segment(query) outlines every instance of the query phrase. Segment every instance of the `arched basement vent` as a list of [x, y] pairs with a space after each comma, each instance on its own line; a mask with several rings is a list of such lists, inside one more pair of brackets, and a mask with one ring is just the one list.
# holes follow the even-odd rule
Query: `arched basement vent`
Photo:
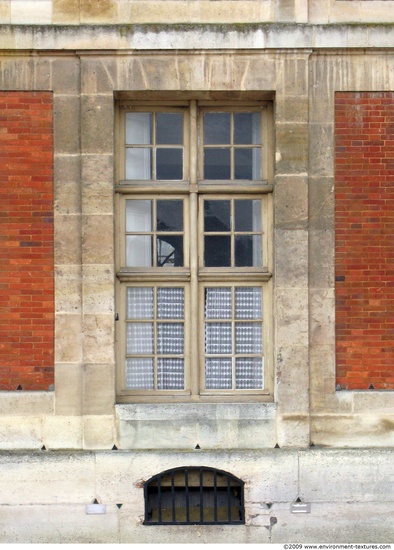
[[229, 473], [209, 467], [182, 467], [165, 471], [149, 479], [144, 485], [145, 507], [145, 525], [181, 525], [202, 524], [206, 525], [225, 524], [244, 524], [244, 482]]

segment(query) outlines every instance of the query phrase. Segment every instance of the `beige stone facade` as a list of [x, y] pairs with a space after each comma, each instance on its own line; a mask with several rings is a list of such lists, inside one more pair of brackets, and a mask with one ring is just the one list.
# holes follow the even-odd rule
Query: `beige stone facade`
[[[55, 391], [0, 393], [0, 541], [5, 542], [217, 542], [393, 542], [394, 492], [393, 488], [394, 394], [389, 391], [335, 391], [334, 222], [334, 92], [339, 91], [394, 91], [394, 2], [387, 0], [192, 0], [3, 0], [0, 4], [0, 90], [46, 90], [54, 93], [55, 233], [56, 304]], [[274, 102], [273, 132], [274, 174], [273, 182], [272, 373], [275, 388], [270, 402], [117, 403], [115, 390], [116, 344], [114, 171], [116, 162], [115, 115], [118, 98], [151, 98], [202, 99], [221, 94], [235, 102], [250, 95]], [[140, 483], [163, 470], [188, 465], [217, 467], [245, 480], [245, 526], [143, 526], [144, 498]], [[298, 497], [312, 506], [309, 514], [291, 514], [290, 506]], [[106, 506], [106, 515], [86, 515], [86, 505], [96, 500]]]

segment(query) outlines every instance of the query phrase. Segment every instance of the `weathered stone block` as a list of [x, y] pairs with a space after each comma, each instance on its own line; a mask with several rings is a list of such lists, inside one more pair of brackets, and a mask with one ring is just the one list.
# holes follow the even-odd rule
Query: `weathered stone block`
[[113, 215], [83, 215], [83, 231], [82, 248], [84, 264], [113, 264], [114, 254], [114, 250], [113, 233], [114, 229], [113, 224]]
[[309, 283], [311, 288], [333, 288], [335, 284], [334, 243], [334, 230], [311, 230], [309, 233], [310, 248], [309, 246]]
[[[115, 397], [114, 384], [114, 364], [85, 364], [83, 370], [83, 409], [84, 415], [110, 415], [114, 413]], [[104, 427], [106, 424], [106, 419], [104, 419]], [[91, 437], [89, 441], [92, 441]]]
[[310, 294], [310, 342], [312, 346], [324, 346], [331, 345], [335, 340], [335, 293], [334, 289], [311, 289]]
[[309, 167], [310, 171], [310, 175], [321, 176], [332, 176], [334, 171], [334, 128], [332, 124], [322, 125], [324, 124], [310, 124], [310, 153], [309, 151], [310, 160]]
[[80, 313], [82, 305], [82, 270], [81, 266], [75, 265], [61, 265], [55, 267], [55, 286], [56, 292], [55, 301], [56, 313]]
[[54, 408], [54, 392], [22, 392], [18, 391], [10, 392], [1, 392], [0, 397], [0, 414], [6, 416], [30, 416], [38, 416], [48, 414], [53, 414]]
[[56, 415], [67, 416], [82, 415], [83, 374], [83, 367], [79, 364], [59, 364], [56, 365], [55, 406]]
[[276, 304], [276, 318], [277, 322], [276, 339], [276, 343], [278, 347], [307, 346], [308, 344], [308, 291], [304, 288], [294, 288], [292, 289], [277, 289], [275, 302]]
[[83, 346], [84, 362], [101, 364], [114, 362], [114, 314], [85, 314], [83, 318]]
[[53, 89], [56, 94], [80, 94], [80, 62], [79, 58], [75, 58], [63, 58], [55, 59], [52, 63], [52, 81]]
[[307, 177], [294, 175], [292, 176], [277, 176], [275, 179], [275, 191], [274, 195], [275, 213], [274, 219], [276, 229], [292, 230], [297, 229], [306, 229], [308, 225], [308, 186]]
[[310, 423], [309, 414], [284, 414], [277, 417], [277, 439], [279, 447], [284, 448], [298, 448], [309, 447], [310, 441]]
[[287, 124], [278, 123], [276, 126], [276, 171], [277, 175], [304, 174], [308, 171], [308, 126], [302, 123], [298, 124], [291, 123]]
[[78, 96], [54, 95], [54, 145], [56, 154], [64, 153], [71, 154], [78, 154], [80, 145], [80, 132], [76, 130], [80, 127], [80, 100]]
[[44, 424], [44, 435], [43, 440], [46, 448], [50, 450], [78, 449], [82, 449], [82, 420], [80, 416], [46, 416]]
[[334, 225], [334, 179], [331, 177], [309, 177], [309, 228], [317, 230], [322, 230], [333, 229]]
[[114, 313], [114, 271], [113, 264], [108, 265], [102, 264], [95, 264], [93, 265], [87, 265], [83, 267], [83, 306], [85, 314], [92, 314], [99, 313], [103, 314]]
[[111, 93], [116, 87], [116, 76], [117, 64], [115, 59], [109, 58], [91, 58], [87, 57], [82, 59], [81, 74], [81, 91], [85, 94]]
[[3, 416], [0, 420], [0, 450], [7, 450], [12, 449], [16, 450], [31, 449], [40, 449], [42, 445], [42, 416], [40, 415], [35, 416], [26, 414], [25, 416]]
[[115, 443], [114, 415], [108, 416], [101, 414], [100, 415], [90, 416], [83, 416], [83, 449], [99, 449], [101, 450], [106, 449], [111, 449]]
[[113, 151], [114, 129], [114, 104], [113, 93], [107, 95], [87, 96], [82, 96], [81, 105], [81, 145], [83, 153], [98, 154], [111, 154]]
[[59, 363], [80, 363], [82, 356], [82, 327], [81, 316], [78, 314], [56, 314], [55, 331], [55, 360]]
[[304, 230], [282, 230], [276, 229], [275, 234], [275, 262], [276, 286], [280, 288], [307, 288], [308, 284], [308, 233]]

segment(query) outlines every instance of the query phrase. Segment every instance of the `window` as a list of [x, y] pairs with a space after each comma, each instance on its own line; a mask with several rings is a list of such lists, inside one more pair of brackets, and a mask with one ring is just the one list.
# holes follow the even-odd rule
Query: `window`
[[271, 103], [256, 101], [234, 105], [193, 101], [187, 102], [121, 102], [118, 111], [118, 158], [116, 182], [117, 252], [117, 390], [119, 402], [159, 400], [272, 399], [271, 340], [271, 175]]
[[244, 482], [232, 475], [222, 471], [206, 467], [184, 467], [165, 471], [153, 477], [144, 484], [145, 504], [145, 525], [156, 525], [175, 524], [179, 525], [202, 524], [244, 524]]

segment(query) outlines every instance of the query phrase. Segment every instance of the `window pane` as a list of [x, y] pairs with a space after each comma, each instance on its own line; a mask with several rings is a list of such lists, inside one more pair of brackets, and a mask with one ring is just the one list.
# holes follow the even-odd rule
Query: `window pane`
[[151, 153], [151, 149], [147, 148], [126, 148], [126, 172], [125, 176], [127, 180], [148, 180], [152, 178], [152, 170]]
[[175, 148], [160, 148], [156, 150], [156, 176], [157, 180], [183, 180], [183, 150]]
[[207, 267], [227, 267], [231, 265], [231, 240], [230, 236], [207, 236], [204, 240], [205, 249], [204, 254], [204, 265]]
[[126, 200], [126, 232], [148, 232], [152, 230], [152, 200]]
[[236, 389], [263, 389], [263, 358], [236, 358]]
[[176, 144], [183, 145], [183, 117], [182, 113], [156, 113], [156, 144]]
[[205, 289], [205, 319], [231, 319], [232, 315], [232, 306], [231, 287], [213, 287]]
[[162, 355], [171, 354], [171, 355], [184, 353], [184, 330], [183, 323], [158, 323], [157, 328], [157, 353]]
[[204, 113], [204, 144], [230, 144], [230, 113], [222, 112], [214, 112], [210, 113]]
[[183, 231], [183, 200], [157, 200], [156, 206], [157, 212], [157, 231]]
[[158, 319], [184, 319], [184, 288], [159, 288], [157, 291], [157, 315]]
[[259, 287], [235, 287], [235, 319], [262, 319], [262, 289]]
[[126, 388], [131, 390], [146, 389], [154, 389], [154, 372], [153, 359], [149, 358], [134, 358], [126, 360]]
[[126, 337], [127, 341], [127, 354], [153, 354], [153, 323], [127, 323], [127, 333]]
[[230, 161], [231, 163], [230, 148], [204, 148], [204, 179], [221, 180], [226, 179], [230, 179], [231, 176]]
[[260, 122], [261, 118], [260, 113], [256, 112], [250, 113], [234, 113], [234, 144], [261, 144], [261, 127]]
[[127, 319], [153, 319], [153, 288], [147, 287], [129, 287], [127, 290]]
[[261, 235], [237, 235], [235, 238], [235, 267], [260, 267], [262, 264]]
[[234, 179], [261, 180], [261, 152], [259, 148], [247, 149], [234, 148]]
[[261, 322], [255, 323], [244, 323], [235, 323], [235, 341], [236, 343], [235, 350], [237, 354], [246, 354], [251, 353], [255, 354], [262, 353], [262, 327]]
[[205, 363], [205, 385], [206, 389], [232, 389], [232, 362], [231, 358], [206, 358]]
[[147, 112], [143, 113], [126, 113], [126, 144], [152, 144], [152, 130], [151, 132], [152, 124], [152, 113]]
[[234, 231], [242, 231], [261, 232], [261, 200], [235, 200], [234, 203], [235, 224]]
[[176, 358], [162, 358], [158, 359], [157, 370], [157, 389], [162, 390], [184, 390], [184, 360]]
[[232, 338], [231, 323], [205, 323], [205, 352], [208, 354], [232, 354]]
[[157, 237], [157, 267], [183, 267], [183, 236], [169, 235], [161, 235]]
[[126, 238], [126, 266], [131, 267], [152, 267], [152, 236], [137, 235], [139, 236], [132, 235], [128, 235]]
[[204, 230], [207, 232], [222, 232], [231, 230], [230, 200], [204, 200]]

